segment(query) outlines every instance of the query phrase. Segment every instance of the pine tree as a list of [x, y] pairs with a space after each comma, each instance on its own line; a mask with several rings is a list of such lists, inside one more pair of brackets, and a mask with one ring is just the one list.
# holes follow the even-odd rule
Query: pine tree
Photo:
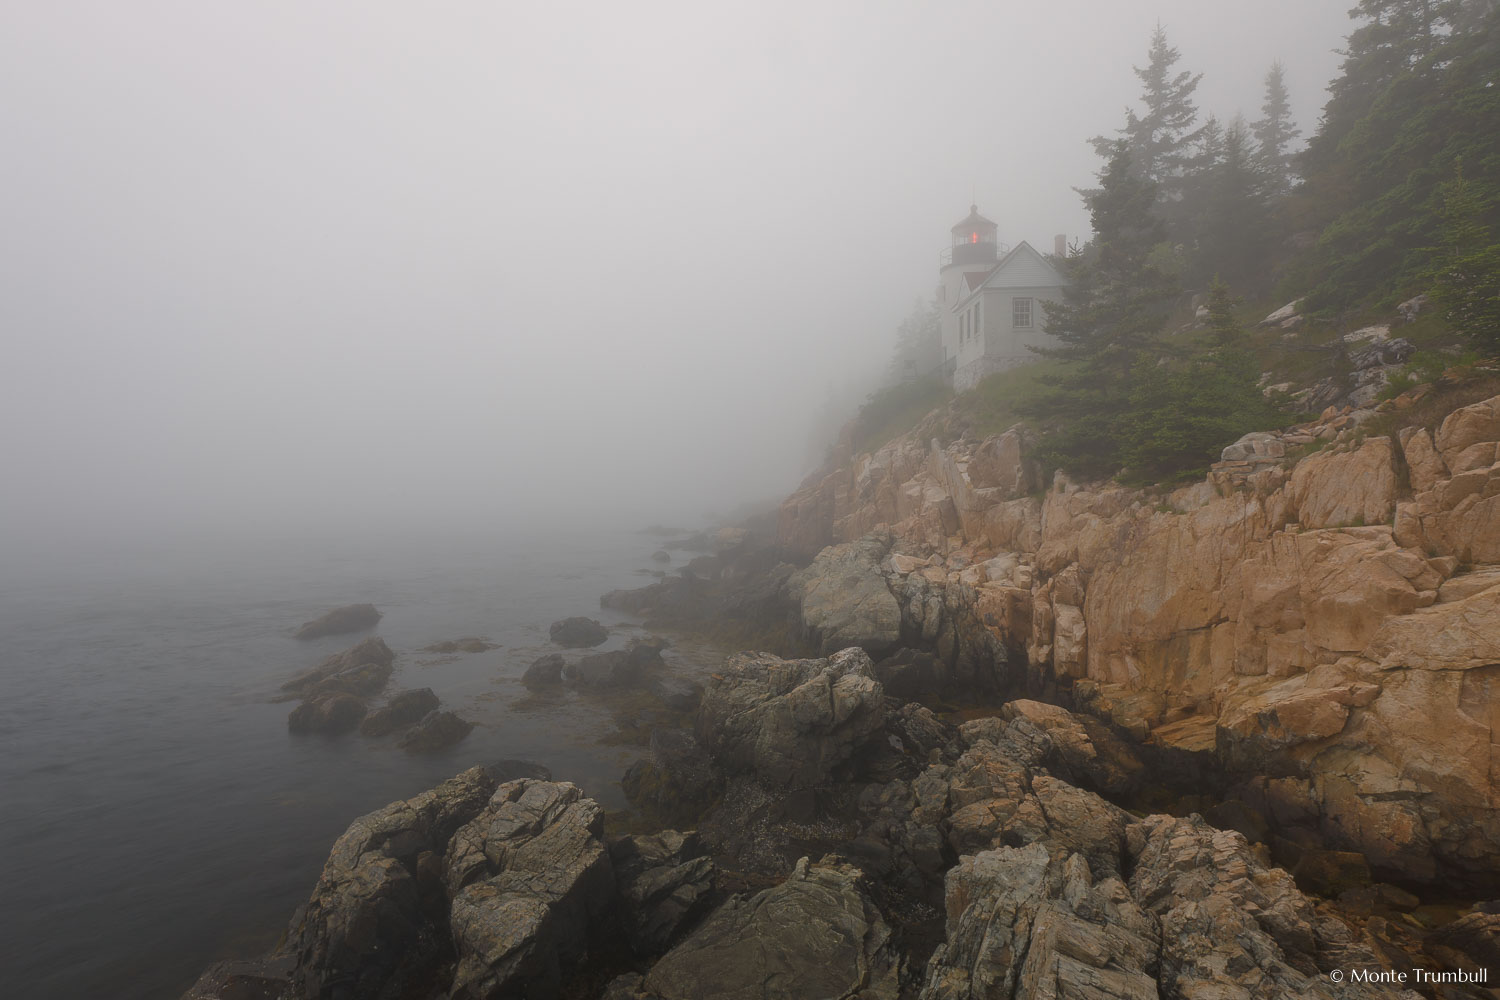
[[1483, 221], [1479, 193], [1472, 182], [1465, 179], [1461, 162], [1456, 165], [1454, 179], [1443, 185], [1443, 244], [1436, 254], [1437, 262], [1432, 272], [1432, 297], [1445, 318], [1458, 330], [1490, 352], [1500, 351], [1500, 244]]
[[1270, 243], [1270, 231], [1267, 214], [1268, 186], [1266, 178], [1257, 162], [1250, 135], [1250, 127], [1237, 116], [1223, 132], [1219, 159], [1204, 175], [1195, 178], [1197, 211], [1191, 225], [1197, 236], [1197, 250], [1191, 275], [1198, 281], [1217, 274], [1225, 277], [1239, 287], [1250, 287], [1263, 279], [1264, 262]]
[[1046, 380], [1052, 389], [1031, 405], [1029, 415], [1044, 419], [1047, 453], [1070, 472], [1091, 476], [1110, 473], [1119, 467], [1121, 442], [1119, 416], [1126, 408], [1132, 374], [1138, 356], [1156, 348], [1160, 331], [1179, 289], [1175, 277], [1162, 267], [1160, 249], [1165, 237], [1165, 227], [1155, 210], [1156, 186], [1133, 169], [1128, 146], [1118, 141], [1102, 177], [1100, 189], [1085, 196], [1096, 236], [1082, 255], [1069, 259], [1070, 281], [1062, 302], [1047, 308], [1045, 328], [1058, 344], [1037, 353], [1070, 363], [1063, 372]]
[[[1134, 67], [1144, 89], [1141, 96], [1144, 112], [1138, 115], [1134, 110], [1127, 110], [1127, 123], [1118, 136], [1127, 142], [1135, 167], [1144, 177], [1157, 185], [1161, 197], [1172, 201], [1178, 196], [1180, 179], [1188, 168], [1199, 132], [1192, 127], [1198, 116], [1193, 96], [1202, 75], [1184, 71], [1173, 73], [1181, 52], [1168, 44], [1165, 30], [1159, 23], [1153, 34], [1146, 68]], [[1097, 136], [1091, 141], [1100, 156], [1111, 157], [1115, 140]]]
[[1216, 278], [1210, 290], [1208, 331], [1209, 345], [1185, 363], [1175, 365], [1148, 355], [1139, 356], [1133, 376], [1128, 409], [1123, 421], [1123, 457], [1130, 476], [1158, 481], [1201, 470], [1217, 459], [1223, 448], [1247, 432], [1277, 425], [1281, 415], [1264, 397], [1258, 386], [1258, 372], [1248, 339], [1233, 317], [1234, 302], [1227, 286]]
[[1266, 96], [1261, 110], [1264, 117], [1256, 121], [1252, 127], [1257, 144], [1256, 165], [1266, 179], [1270, 195], [1280, 195], [1290, 190], [1294, 179], [1290, 146], [1301, 133], [1292, 120], [1288, 92], [1285, 85], [1283, 64], [1278, 60], [1273, 63], [1265, 79]]

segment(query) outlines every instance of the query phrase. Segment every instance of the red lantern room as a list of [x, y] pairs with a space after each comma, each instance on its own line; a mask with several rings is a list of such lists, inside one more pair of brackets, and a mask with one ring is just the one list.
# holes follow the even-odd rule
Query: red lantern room
[[971, 205], [970, 213], [966, 218], [952, 227], [952, 246], [944, 264], [978, 264], [993, 263], [998, 260], [997, 225], [979, 214], [976, 205]]

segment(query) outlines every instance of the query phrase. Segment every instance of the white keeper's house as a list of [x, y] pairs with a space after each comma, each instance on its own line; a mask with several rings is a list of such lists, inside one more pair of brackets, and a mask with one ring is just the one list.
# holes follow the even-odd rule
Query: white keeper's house
[[[997, 241], [997, 225], [979, 214], [975, 205], [967, 217], [952, 227], [952, 244], [942, 253], [937, 302], [942, 321], [943, 374], [959, 392], [971, 387], [987, 375], [1035, 361], [1039, 357], [1027, 346], [1047, 346], [1054, 342], [1043, 330], [1046, 303], [1060, 301], [1066, 281], [1049, 260], [1024, 240], [1012, 249]], [[1057, 254], [1064, 254], [1063, 237], [1057, 237]]]

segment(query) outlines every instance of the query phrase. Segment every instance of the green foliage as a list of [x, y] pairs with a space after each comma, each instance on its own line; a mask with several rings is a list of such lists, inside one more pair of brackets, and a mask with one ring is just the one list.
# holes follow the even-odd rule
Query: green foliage
[[940, 377], [929, 377], [887, 386], [871, 394], [854, 419], [852, 444], [854, 454], [871, 451], [914, 426], [927, 413], [945, 403], [952, 395]]
[[1087, 476], [1104, 475], [1119, 467], [1121, 438], [1118, 416], [1126, 407], [1138, 355], [1156, 346], [1160, 331], [1180, 288], [1162, 264], [1163, 223], [1154, 210], [1157, 186], [1134, 171], [1128, 146], [1120, 141], [1101, 179], [1101, 188], [1086, 195], [1096, 238], [1085, 253], [1069, 261], [1070, 281], [1062, 302], [1048, 308], [1045, 329], [1058, 346], [1037, 350], [1043, 356], [1070, 363], [1047, 378], [1052, 391], [1028, 403], [1025, 413], [1043, 420], [1044, 450], [1070, 472]]
[[1265, 180], [1269, 193], [1280, 195], [1291, 189], [1294, 173], [1290, 146], [1301, 133], [1292, 120], [1289, 94], [1285, 85], [1283, 64], [1277, 59], [1265, 77], [1266, 96], [1262, 108], [1263, 117], [1251, 126], [1256, 143], [1255, 162], [1256, 167]]
[[1432, 272], [1432, 299], [1447, 320], [1466, 337], [1492, 351], [1500, 349], [1500, 246], [1483, 220], [1483, 207], [1475, 183], [1465, 179], [1460, 162], [1455, 165], [1455, 177], [1443, 189], [1443, 244]]
[[896, 342], [888, 377], [893, 381], [932, 377], [942, 364], [941, 318], [935, 301], [917, 299], [910, 312], [897, 329]]
[[1247, 338], [1233, 317], [1234, 304], [1224, 283], [1215, 280], [1209, 299], [1208, 349], [1177, 363], [1145, 355], [1139, 356], [1133, 375], [1128, 410], [1123, 421], [1123, 456], [1129, 477], [1157, 481], [1200, 471], [1216, 460], [1223, 448], [1247, 432], [1280, 425], [1285, 416], [1265, 399], [1258, 385], [1258, 369]]
[[959, 424], [973, 433], [982, 436], [997, 434], [1020, 422], [1039, 400], [1051, 391], [1049, 387], [1068, 367], [1068, 363], [1049, 360], [1040, 361], [989, 375], [971, 389], [954, 400], [955, 415]]
[[1444, 182], [1461, 162], [1476, 180], [1469, 196], [1473, 218], [1493, 232], [1500, 223], [1500, 91], [1493, 83], [1500, 72], [1500, 7], [1487, 0], [1437, 3], [1424, 0], [1366, 0], [1352, 14], [1366, 21], [1351, 34], [1343, 74], [1331, 87], [1323, 122], [1301, 161], [1307, 184], [1298, 199], [1302, 226], [1321, 229], [1317, 242], [1294, 266], [1300, 288], [1309, 292], [1309, 308], [1330, 314], [1371, 302], [1389, 305], [1423, 289], [1431, 274], [1430, 248], [1441, 242], [1444, 225]]
[[1198, 117], [1193, 95], [1202, 75], [1186, 71], [1172, 72], [1181, 52], [1168, 44], [1164, 28], [1159, 23], [1153, 33], [1146, 68], [1136, 67], [1135, 72], [1144, 87], [1141, 96], [1143, 114], [1127, 110], [1127, 122], [1116, 140], [1098, 136], [1091, 141], [1099, 155], [1111, 159], [1117, 141], [1125, 143], [1135, 168], [1143, 177], [1156, 185], [1160, 196], [1171, 197], [1176, 189], [1177, 180], [1187, 169], [1199, 131], [1192, 128]]

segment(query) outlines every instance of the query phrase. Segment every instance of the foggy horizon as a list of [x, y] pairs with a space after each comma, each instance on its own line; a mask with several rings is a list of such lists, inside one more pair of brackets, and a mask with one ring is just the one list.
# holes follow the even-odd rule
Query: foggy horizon
[[1050, 251], [1056, 232], [1084, 241], [1089, 219], [1073, 187], [1089, 185], [1100, 164], [1086, 140], [1121, 127], [1158, 20], [1188, 71], [1201, 72], [1200, 112], [1257, 118], [1266, 69], [1282, 59], [1302, 139], [1312, 134], [1349, 25], [1343, 5], [1172, 3], [1043, 8], [748, 4], [724, 8], [671, 4], [578, 10], [370, 4], [332, 9], [285, 3], [213, 8], [183, 3], [22, 7], [9, 12], [0, 116], [13, 143], [0, 186], [7, 235], [4, 276], [5, 541], [225, 532], [261, 534], [520, 524], [692, 522], [775, 500], [793, 488], [888, 364], [897, 324], [933, 288], [948, 229], [975, 201], [1007, 241]]

